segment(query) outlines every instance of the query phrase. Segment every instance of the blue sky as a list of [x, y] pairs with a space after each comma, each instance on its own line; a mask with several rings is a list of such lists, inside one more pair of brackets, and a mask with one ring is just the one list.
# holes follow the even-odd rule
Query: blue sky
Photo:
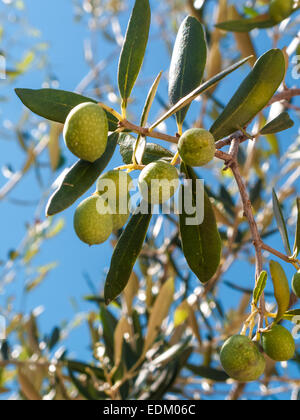
[[[84, 302], [81, 297], [91, 293], [83, 275], [87, 274], [99, 292], [102, 287], [112, 250], [108, 243], [99, 247], [90, 248], [80, 242], [75, 235], [72, 225], [74, 206], [64, 213], [66, 225], [62, 233], [57, 237], [47, 242], [35, 261], [35, 265], [44, 264], [53, 261], [59, 261], [59, 266], [47, 278], [45, 282], [30, 295], [26, 304], [26, 310], [42, 305], [46, 308], [40, 319], [42, 330], [47, 333], [63, 319], [70, 320], [74, 314], [69, 297], [74, 297], [78, 305], [79, 311], [91, 309], [91, 305]], [[83, 40], [89, 36], [85, 23], [74, 23], [74, 8], [71, 0], [26, 0], [26, 13], [29, 23], [41, 31], [41, 39], [49, 43], [48, 55], [53, 74], [59, 82], [60, 89], [73, 90], [88, 71], [83, 52]], [[15, 249], [25, 233], [25, 223], [32, 221], [33, 207], [18, 207], [6, 201], [1, 203], [0, 214], [2, 240], [0, 244], [0, 258], [5, 259], [8, 250]], [[144, 78], [150, 82], [148, 86], [139, 86], [136, 91], [141, 104], [146, 96], [148, 88], [160, 70], [167, 71], [169, 63], [167, 52], [159, 39], [155, 39], [156, 29], [154, 25], [151, 33], [154, 40], [149, 49], [144, 68]], [[24, 158], [15, 145], [14, 141], [1, 140], [0, 166], [10, 163], [17, 169], [21, 166]], [[226, 279], [246, 287], [253, 285], [253, 271], [244, 261], [234, 264]], [[2, 118], [16, 122], [21, 114], [23, 108], [11, 87], [3, 89], [10, 98], [9, 102], [0, 104]], [[29, 174], [15, 190], [11, 193], [10, 197], [29, 200], [38, 200], [40, 191], [35, 184], [33, 175]], [[69, 346], [77, 357], [87, 357], [88, 337], [84, 328], [72, 332]], [[44, 80], [45, 72], [34, 70], [18, 80], [14, 87], [40, 88]], [[228, 78], [225, 88], [218, 92], [218, 97], [225, 102], [249, 69], [245, 67]], [[222, 286], [221, 291], [226, 307], [234, 306], [240, 294]], [[266, 38], [262, 33], [257, 40], [258, 52], [264, 52], [272, 46], [266, 43]], [[106, 57], [110, 52], [110, 46], [101, 40], [99, 44], [99, 59]], [[21, 275], [17, 282], [9, 288], [19, 296], [24, 280]], [[66, 150], [67, 165], [71, 165], [76, 159]], [[281, 247], [279, 239], [272, 236], [271, 245]], [[160, 92], [164, 96], [168, 88], [164, 80]], [[111, 168], [119, 163], [119, 157], [114, 157]], [[154, 118], [158, 108], [156, 104], [150, 118]], [[111, 66], [116, 75], [117, 61]], [[0, 185], [5, 183], [4, 177], [0, 174]], [[194, 105], [191, 111], [191, 116], [198, 105]], [[174, 124], [170, 123], [170, 129], [174, 131]], [[288, 144], [284, 143], [281, 148], [286, 149]], [[48, 173], [49, 179], [56, 177]], [[209, 176], [204, 170], [203, 174]]]

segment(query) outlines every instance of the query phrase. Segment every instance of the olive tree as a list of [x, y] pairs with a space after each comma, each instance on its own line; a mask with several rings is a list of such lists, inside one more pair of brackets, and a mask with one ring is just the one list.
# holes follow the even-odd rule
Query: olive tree
[[[65, 352], [50, 353], [60, 343], [61, 335], [56, 328], [46, 340], [39, 339], [34, 314], [29, 319], [20, 317], [10, 327], [27, 348], [26, 357], [14, 357], [7, 339], [2, 346], [2, 386], [15, 374], [19, 385], [20, 395], [23, 399], [151, 400], [168, 398], [171, 394], [179, 399], [216, 398], [226, 396], [230, 399], [266, 397], [274, 393], [274, 383], [281, 383], [280, 392], [297, 400], [299, 391], [297, 335], [300, 311], [297, 307], [299, 292], [300, 202], [297, 195], [299, 140], [294, 125], [300, 110], [297, 100], [300, 90], [294, 86], [291, 77], [299, 78], [297, 57], [300, 41], [297, 25], [299, 18], [297, 1], [276, 0], [245, 3], [243, 12], [225, 0], [196, 2], [164, 2], [164, 20], [149, 0], [135, 0], [124, 40], [116, 27], [123, 2], [89, 2], [89, 12], [94, 23], [108, 36], [108, 17], [114, 15], [114, 42], [121, 44], [118, 73], [113, 75], [119, 91], [112, 90], [113, 82], [108, 82], [116, 106], [105, 100], [105, 95], [86, 96], [84, 89], [102, 71], [96, 67], [75, 93], [56, 89], [16, 89], [17, 96], [29, 110], [49, 121], [56, 131], [56, 142], [62, 132], [66, 146], [79, 160], [63, 174], [46, 207], [46, 217], [51, 218], [74, 204], [74, 234], [89, 245], [102, 244], [113, 234], [113, 252], [105, 283], [99, 295], [88, 297], [97, 307], [86, 316], [91, 335], [91, 359], [84, 362], [70, 359]], [[163, 72], [153, 76], [139, 114], [133, 118], [130, 108], [147, 49], [152, 15], [163, 39], [171, 53], [168, 75], [168, 98], [159, 93]], [[223, 311], [223, 285], [241, 293], [241, 299], [232, 311]], [[257, 33], [272, 41], [272, 49], [265, 48], [261, 56], [256, 53], [255, 37]], [[131, 181], [137, 173], [139, 192], [129, 215]], [[240, 283], [228, 281], [227, 276], [233, 263], [241, 266]], [[248, 65], [247, 76], [233, 89], [232, 77]], [[162, 107], [155, 121], [149, 121], [150, 110], [156, 100]], [[225, 104], [218, 94], [219, 88], [232, 90], [231, 99]], [[252, 277], [252, 288], [245, 287], [245, 260]], [[117, 194], [117, 205], [112, 211], [109, 189], [110, 185]], [[189, 117], [191, 103], [198, 107], [198, 115], [192, 123]], [[118, 153], [123, 162], [116, 168], [110, 166], [111, 158]], [[171, 133], [168, 124], [170, 119], [176, 121], [177, 130]], [[273, 239], [279, 231], [284, 249]], [[176, 29], [175, 39], [167, 33], [172, 24]], [[79, 203], [80, 198], [94, 186], [90, 196]], [[295, 276], [289, 281], [286, 271], [290, 266]], [[166, 207], [166, 201], [179, 195], [180, 206], [173, 199]], [[283, 136], [285, 150], [281, 153], [279, 139]], [[120, 198], [125, 202], [125, 211], [120, 209]], [[203, 187], [202, 172], [208, 176]], [[164, 225], [170, 234], [164, 234]]]

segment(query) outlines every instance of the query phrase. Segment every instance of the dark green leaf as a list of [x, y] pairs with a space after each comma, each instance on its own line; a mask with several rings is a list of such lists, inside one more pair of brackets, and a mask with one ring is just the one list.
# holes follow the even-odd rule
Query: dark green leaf
[[57, 327], [56, 326], [53, 330], [49, 340], [48, 345], [49, 350], [52, 350], [58, 342], [60, 339], [60, 329]]
[[193, 206], [196, 207], [197, 181], [197, 177], [191, 168], [182, 163], [182, 171], [185, 175], [187, 180], [192, 180], [192, 186], [190, 182], [182, 187], [182, 208], [180, 216], [180, 229], [183, 252], [190, 268], [197, 276], [202, 283], [209, 281], [215, 273], [220, 263], [222, 245], [221, 240], [217, 226], [214, 212], [209, 198], [204, 190], [204, 217], [203, 222], [195, 225], [191, 225], [187, 224], [187, 219], [192, 217], [186, 213], [185, 206], [185, 195], [193, 197]]
[[286, 224], [283, 215], [281, 207], [275, 191], [273, 188], [272, 196], [274, 213], [278, 228], [283, 242], [285, 250], [288, 255], [291, 255], [291, 250], [288, 236]]
[[294, 246], [293, 251], [295, 257], [297, 257], [299, 255], [300, 249], [300, 198], [297, 198], [297, 214], [298, 212], [297, 219], [297, 224], [295, 238]]
[[76, 361], [68, 360], [66, 362], [67, 367], [71, 370], [80, 373], [84, 374], [88, 374], [88, 371], [90, 371], [100, 380], [105, 380], [105, 377], [103, 369], [96, 367], [95, 366], [80, 362]]
[[273, 120], [271, 121], [267, 124], [260, 130], [260, 134], [264, 135], [273, 134], [286, 130], [294, 126], [294, 123], [287, 112], [283, 112]]
[[235, 32], [249, 32], [257, 28], [261, 29], [265, 28], [269, 28], [274, 26], [277, 24], [267, 15], [259, 16], [254, 18], [234, 20], [220, 23], [215, 26], [218, 28], [226, 31]]
[[195, 375], [211, 380], [218, 382], [226, 382], [229, 378], [229, 376], [223, 371], [215, 369], [210, 367], [204, 366], [199, 366], [191, 364], [187, 364], [186, 367]]
[[123, 47], [120, 58], [118, 74], [118, 81], [120, 93], [123, 100], [123, 107], [126, 108], [127, 102], [139, 73], [142, 65], [148, 40], [151, 17], [151, 13], [149, 0], [136, 0], [135, 4], [128, 26], [124, 44]]
[[107, 395], [103, 392], [97, 391], [97, 389], [95, 388], [93, 380], [87, 375], [87, 380], [85, 381], [80, 380], [73, 371], [69, 368], [68, 369], [69, 375], [72, 382], [79, 392], [85, 399], [94, 401], [106, 399]]
[[100, 310], [101, 321], [103, 330], [103, 336], [105, 344], [105, 350], [107, 355], [113, 364], [114, 358], [114, 332], [118, 322], [114, 316], [112, 314], [105, 306], [106, 305], [101, 305]]
[[255, 288], [253, 294], [253, 301], [255, 305], [257, 305], [259, 301], [259, 300], [263, 293], [265, 289], [267, 282], [267, 273], [266, 271], [262, 271], [258, 280]]
[[[147, 143], [144, 153], [142, 163], [145, 165], [163, 158], [172, 159], [174, 155], [170, 151], [159, 145], [151, 143]], [[120, 151], [124, 164], [132, 164], [132, 157], [134, 148], [136, 141], [134, 137], [128, 134], [121, 134], [119, 138]]]
[[[79, 95], [75, 93], [61, 90], [51, 89], [42, 89], [38, 90], [26, 89], [15, 89], [16, 93], [24, 105], [30, 109], [33, 112], [40, 116], [52, 121], [58, 122], [64, 124], [68, 115], [73, 108], [82, 103], [89, 102], [97, 103], [97, 101], [93, 99]], [[109, 124], [109, 130], [114, 131], [117, 129], [118, 121], [112, 114], [106, 112]]]
[[105, 299], [107, 305], [118, 296], [125, 288], [128, 282], [134, 266], [142, 248], [148, 229], [152, 215], [151, 206], [147, 206], [148, 208], [147, 214], [141, 214], [138, 207], [128, 223], [120, 238], [112, 256], [110, 269], [105, 284]]
[[69, 207], [91, 187], [109, 163], [112, 157], [116, 147], [118, 138], [118, 134], [114, 133], [109, 136], [106, 150], [102, 157], [92, 163], [86, 161], [80, 160], [74, 165], [70, 169], [64, 177], [60, 185], [50, 198], [46, 210], [46, 215], [49, 216], [59, 213]]
[[[288, 311], [284, 314], [283, 319], [293, 322], [296, 321], [299, 323], [300, 319], [300, 309], [295, 309], [297, 310], [292, 310]], [[295, 320], [295, 317], [297, 317], [299, 318]]]
[[175, 114], [179, 111], [184, 108], [188, 105], [200, 95], [207, 91], [218, 83], [224, 78], [236, 70], [252, 58], [251, 57], [247, 57], [215, 76], [214, 77], [198, 87], [193, 91], [180, 100], [172, 107], [150, 127], [151, 131], [165, 120]]
[[285, 75], [285, 59], [281, 50], [277, 49], [272, 49], [259, 58], [252, 70], [239, 87], [224, 110], [212, 126], [211, 131], [214, 136], [218, 140], [231, 134], [237, 130], [245, 127], [268, 103], [280, 85]]
[[[204, 29], [202, 25], [196, 17], [188, 16], [181, 25], [177, 36], [173, 52], [169, 75], [169, 98], [171, 106], [175, 105], [178, 101], [194, 90], [201, 83], [206, 63], [207, 55], [207, 47]], [[177, 123], [181, 125], [184, 120], [189, 107], [189, 105], [176, 113]]]

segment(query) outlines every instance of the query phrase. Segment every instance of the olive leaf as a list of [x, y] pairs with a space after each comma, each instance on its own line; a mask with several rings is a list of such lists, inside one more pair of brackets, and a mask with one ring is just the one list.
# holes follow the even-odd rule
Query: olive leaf
[[[156, 78], [148, 93], [145, 103], [140, 122], [140, 126], [143, 127], [145, 126], [148, 120], [149, 114], [151, 108], [156, 95], [157, 91], [163, 72], [161, 71]], [[146, 148], [146, 143], [147, 145], [146, 139], [139, 134], [135, 143], [134, 148], [133, 156], [135, 157], [138, 164], [142, 164], [143, 158]]]
[[274, 189], [273, 189], [272, 193], [273, 207], [275, 217], [280, 234], [284, 245], [285, 250], [288, 255], [291, 255], [291, 250], [288, 236], [286, 224], [283, 215], [282, 211], [278, 198]]
[[[178, 101], [194, 90], [201, 82], [203, 77], [207, 56], [207, 46], [205, 33], [202, 25], [196, 17], [188, 16], [183, 22], [180, 27], [177, 36], [173, 52], [169, 74], [169, 98], [171, 106], [175, 105]], [[176, 113], [177, 123], [182, 125], [189, 107], [189, 105]]]
[[125, 288], [130, 278], [133, 268], [140, 253], [148, 230], [152, 215], [152, 210], [149, 204], [147, 214], [141, 214], [142, 203], [137, 209], [130, 219], [117, 244], [112, 257], [109, 272], [106, 279], [104, 294], [105, 294], [105, 301], [107, 305], [119, 295]]
[[151, 125], [150, 130], [152, 130], [160, 124], [165, 120], [175, 114], [179, 111], [187, 106], [200, 95], [213, 87], [223, 79], [230, 74], [236, 70], [252, 58], [253, 57], [248, 57], [233, 65], [228, 68], [215, 76], [198, 87], [190, 93], [181, 99], [153, 124]]
[[105, 375], [103, 369], [102, 369], [98, 367], [77, 361], [70, 360], [66, 360], [65, 363], [68, 368], [73, 371], [75, 371], [82, 374], [90, 374], [87, 372], [93, 372], [93, 373], [97, 379], [101, 380], [105, 380]]
[[268, 103], [280, 85], [285, 75], [285, 59], [281, 50], [277, 49], [272, 49], [260, 57], [252, 70], [239, 87], [230, 101], [221, 114], [214, 123], [210, 130], [214, 137], [218, 140], [231, 134], [237, 130], [246, 126]]
[[[271, 18], [269, 14], [263, 14], [250, 18], [234, 20], [219, 23], [215, 26], [218, 28], [226, 31], [237, 32], [249, 32], [255, 29], [268, 29], [279, 24]], [[296, 12], [299, 8], [298, 6], [291, 11], [290, 15]], [[285, 19], [289, 16], [287, 16], [283, 19]]]
[[297, 224], [295, 238], [293, 252], [293, 254], [296, 258], [299, 254], [300, 250], [300, 198], [298, 197], [296, 202], [297, 204]]
[[174, 298], [174, 279], [170, 278], [165, 282], [160, 291], [156, 299], [153, 307], [151, 313], [148, 323], [148, 328], [145, 340], [143, 352], [141, 358], [143, 358], [152, 345], [156, 338], [160, 330], [162, 323], [168, 314]]
[[86, 161], [80, 160], [70, 168], [70, 169], [63, 178], [58, 188], [49, 199], [46, 209], [46, 215], [49, 216], [59, 213], [69, 207], [91, 187], [106, 167], [110, 161], [116, 148], [118, 137], [118, 133], [114, 133], [109, 136], [106, 150], [101, 158], [92, 163]]
[[[285, 312], [284, 317], [283, 315], [283, 319], [289, 321], [294, 322], [295, 318], [295, 317], [299, 317], [297, 318], [300, 319], [299, 316], [300, 318], [300, 309], [295, 309], [297, 310], [292, 310]], [[298, 321], [299, 323], [299, 320]]]
[[107, 309], [105, 305], [102, 304], [100, 307], [100, 315], [103, 332], [103, 337], [105, 345], [105, 351], [107, 355], [113, 364], [115, 353], [114, 342], [114, 333], [116, 329], [118, 322], [117, 320], [111, 312]]
[[[254, 57], [249, 61], [249, 65], [253, 66], [255, 63], [257, 59], [255, 48], [253, 42], [251, 35], [247, 32], [248, 33], [243, 33], [235, 32], [234, 35], [235, 40], [239, 50], [241, 53], [242, 57], [247, 57], [251, 55]], [[231, 5], [228, 9], [228, 13], [230, 18], [230, 20], [237, 20], [241, 19], [241, 17], [235, 5]]]
[[278, 25], [274, 21], [270, 19], [269, 15], [261, 15], [253, 18], [243, 19], [232, 20], [225, 22], [221, 22], [215, 26], [220, 29], [225, 31], [236, 32], [249, 32], [256, 28], [261, 29], [269, 28]]
[[[163, 158], [171, 160], [173, 158], [173, 154], [167, 149], [159, 145], [152, 143], [146, 143], [145, 150], [143, 155], [142, 164], [146, 165], [150, 163], [158, 160]], [[129, 134], [124, 133], [120, 135], [118, 142], [120, 146], [120, 153], [125, 164], [132, 164], [132, 156], [134, 148], [136, 143], [136, 139]]]
[[198, 376], [211, 380], [218, 382], [226, 382], [229, 378], [229, 376], [223, 371], [219, 370], [206, 366], [200, 366], [191, 364], [187, 364], [186, 367], [189, 370], [195, 375]]
[[287, 112], [283, 112], [274, 119], [267, 124], [260, 130], [260, 134], [264, 135], [275, 134], [282, 131], [286, 130], [294, 126], [294, 121], [292, 120]]
[[[96, 100], [71, 92], [53, 89], [41, 89], [37, 90], [27, 89], [14, 89], [17, 95], [25, 106], [38, 115], [52, 121], [64, 124], [68, 115], [74, 107], [82, 103], [89, 102], [97, 103]], [[118, 121], [111, 113], [105, 111], [108, 119], [109, 127], [109, 131], [114, 131], [117, 129]]]
[[182, 164], [181, 170], [185, 175], [187, 181], [182, 187], [182, 207], [180, 217], [180, 232], [183, 252], [189, 266], [203, 284], [208, 282], [216, 272], [220, 262], [222, 246], [220, 235], [217, 226], [214, 211], [207, 193], [203, 190], [204, 198], [203, 221], [197, 221], [197, 223], [189, 225], [186, 221], [192, 216], [186, 212], [186, 197], [192, 196], [193, 206], [196, 207], [197, 183], [198, 180], [192, 168]]
[[274, 292], [278, 307], [277, 317], [276, 315], [275, 323], [278, 323], [283, 317], [286, 312], [289, 308], [290, 300], [290, 292], [289, 283], [287, 279], [286, 275], [281, 265], [277, 262], [272, 260], [270, 263], [270, 270], [271, 276], [273, 283], [274, 288]]
[[136, 0], [131, 17], [129, 22], [125, 39], [120, 58], [118, 72], [118, 81], [119, 89], [123, 102], [123, 108], [126, 108], [127, 102], [139, 73], [143, 62], [149, 35], [151, 15], [149, 0]]
[[259, 300], [263, 293], [265, 289], [267, 282], [267, 273], [266, 271], [262, 271], [260, 275], [253, 293], [253, 301], [254, 305], [257, 305], [259, 301]]

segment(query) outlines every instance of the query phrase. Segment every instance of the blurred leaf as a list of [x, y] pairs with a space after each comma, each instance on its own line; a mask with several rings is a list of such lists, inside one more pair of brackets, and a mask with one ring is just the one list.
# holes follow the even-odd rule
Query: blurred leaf
[[[189, 167], [182, 163], [182, 171], [185, 175], [187, 182], [182, 188], [182, 210], [180, 216], [180, 230], [183, 252], [188, 264], [191, 269], [202, 283], [208, 282], [213, 276], [218, 268], [220, 261], [222, 248], [222, 244], [216, 222], [215, 214], [208, 196], [204, 190], [204, 204], [203, 220], [196, 220], [200, 216], [196, 213], [192, 215], [186, 213], [186, 199], [192, 200], [192, 204], [194, 209], [203, 203], [199, 203], [200, 193], [197, 185], [198, 180], [194, 171]], [[198, 207], [196, 212], [202, 213]], [[192, 224], [187, 220], [192, 218]], [[200, 187], [200, 182], [198, 184]]]
[[149, 0], [136, 0], [134, 7], [128, 26], [126, 35], [119, 62], [118, 77], [118, 83], [121, 96], [123, 100], [123, 107], [126, 108], [127, 102], [139, 73], [144, 59], [149, 34], [151, 15]]
[[128, 283], [123, 292], [127, 310], [128, 314], [130, 315], [132, 314], [133, 306], [133, 301], [136, 296], [137, 296], [139, 289], [139, 280], [137, 276], [133, 271], [132, 273], [128, 282]]
[[[188, 15], [181, 25], [178, 32], [174, 48], [169, 73], [169, 99], [171, 107], [195, 89], [201, 82], [203, 77], [207, 56], [207, 47], [204, 29], [202, 25], [197, 18]], [[189, 107], [187, 106], [176, 113], [176, 116], [178, 125], [182, 125]]]
[[143, 352], [143, 357], [151, 347], [157, 336], [161, 328], [162, 323], [167, 316], [169, 312], [171, 306], [173, 302], [174, 294], [174, 280], [175, 279], [171, 278], [165, 282], [160, 291], [152, 309], [148, 323], [148, 327]]
[[106, 305], [101, 305], [100, 312], [101, 320], [103, 331], [103, 336], [105, 344], [105, 350], [107, 355], [113, 364], [114, 358], [114, 351], [115, 353], [114, 344], [114, 333], [118, 323], [116, 319], [112, 314], [105, 306]]
[[148, 209], [147, 214], [141, 214], [139, 207], [131, 217], [118, 242], [113, 254], [111, 261], [110, 269], [106, 279], [105, 288], [105, 300], [107, 305], [118, 296], [125, 288], [128, 282], [134, 266], [142, 248], [148, 229], [152, 217], [151, 206], [148, 205]]
[[123, 316], [119, 321], [115, 329], [114, 334], [114, 362], [115, 366], [119, 366], [120, 363], [122, 358], [123, 345], [124, 337], [125, 334], [129, 334], [130, 337], [131, 335], [131, 329], [127, 319]]
[[[145, 165], [163, 158], [172, 159], [174, 155], [167, 149], [159, 145], [151, 143], [147, 143], [143, 155], [142, 164]], [[136, 139], [132, 136], [128, 134], [121, 134], [119, 139], [120, 151], [123, 161], [126, 165], [132, 163], [132, 159], [134, 148], [136, 143]]]
[[216, 85], [218, 83], [227, 76], [236, 70], [248, 61], [250, 57], [242, 60], [223, 71], [214, 77], [198, 87], [193, 91], [180, 100], [172, 107], [161, 117], [150, 127], [151, 131], [165, 120], [175, 114], [179, 111], [187, 106], [195, 99], [200, 95]]
[[255, 305], [257, 305], [259, 301], [259, 300], [263, 293], [265, 289], [267, 282], [267, 273], [266, 271], [262, 271], [260, 275], [253, 293], [253, 301]]
[[299, 254], [300, 250], [300, 198], [298, 197], [296, 201], [297, 205], [297, 225], [296, 229], [295, 238], [294, 244], [293, 253], [296, 258]]
[[286, 224], [283, 215], [281, 207], [275, 191], [274, 188], [272, 192], [273, 208], [275, 217], [280, 234], [284, 245], [285, 250], [287, 254], [287, 255], [291, 255], [291, 250], [288, 236]]
[[105, 377], [103, 369], [96, 367], [95, 366], [80, 362], [76, 361], [68, 360], [65, 363], [68, 368], [73, 371], [84, 374], [88, 374], [89, 371], [93, 372], [93, 373], [97, 379], [104, 381]]
[[[51, 89], [42, 89], [38, 90], [26, 89], [14, 89], [17, 95], [25, 106], [38, 115], [52, 121], [64, 124], [68, 115], [74, 107], [82, 103], [89, 102], [98, 103], [95, 100], [79, 95], [75, 93], [61, 90]], [[118, 121], [113, 115], [105, 111], [106, 112], [109, 124], [109, 131], [115, 131], [117, 128]]]
[[60, 185], [50, 198], [47, 205], [46, 211], [46, 215], [49, 216], [59, 213], [69, 207], [92, 186], [111, 160], [117, 144], [118, 134], [114, 133], [109, 136], [107, 148], [103, 155], [93, 163], [81, 160], [80, 160], [68, 170], [61, 181]]
[[183, 301], [176, 309], [174, 313], [174, 328], [175, 328], [184, 323], [187, 319], [189, 315], [189, 306], [187, 302], [188, 301]]
[[249, 32], [257, 28], [261, 29], [268, 28], [275, 26], [277, 24], [272, 20], [270, 19], [269, 15], [261, 15], [256, 17], [247, 19], [241, 19], [224, 22], [217, 24], [216, 27], [223, 30], [233, 32]]
[[28, 51], [25, 55], [22, 61], [17, 63], [16, 66], [16, 70], [18, 74], [22, 74], [26, 72], [34, 60], [35, 56], [35, 55], [34, 51]]
[[191, 336], [187, 338], [182, 342], [174, 345], [167, 350], [161, 354], [150, 363], [154, 365], [159, 366], [164, 365], [180, 355], [189, 345], [192, 337]]
[[260, 134], [264, 135], [273, 134], [286, 130], [294, 126], [294, 123], [287, 112], [284, 112], [264, 126], [260, 131]]
[[54, 226], [51, 226], [48, 230], [46, 234], [46, 238], [49, 239], [54, 237], [59, 234], [64, 227], [65, 225], [65, 220], [62, 218], [61, 218], [57, 220]]
[[282, 51], [278, 49], [272, 49], [261, 56], [250, 73], [243, 81], [234, 94], [230, 101], [221, 114], [211, 127], [211, 131], [217, 141], [218, 140], [231, 134], [237, 130], [246, 126], [268, 103], [280, 85], [285, 75], [285, 60]]
[[61, 335], [60, 328], [56, 327], [55, 327], [52, 332], [48, 342], [48, 346], [49, 350], [51, 350], [56, 346], [60, 339]]
[[59, 139], [62, 132], [62, 128], [61, 124], [55, 123], [51, 123], [50, 126], [49, 142], [48, 146], [50, 161], [52, 171], [56, 171], [58, 167], [61, 155], [60, 152]]
[[18, 382], [22, 393], [26, 398], [26, 399], [31, 401], [33, 400], [37, 401], [42, 399], [40, 395], [34, 387], [32, 383], [28, 377], [24, 374], [21, 368], [19, 368], [18, 371]]
[[32, 280], [27, 282], [25, 288], [26, 292], [29, 292], [36, 288], [38, 286], [39, 286], [49, 273], [51, 271], [55, 268], [57, 267], [57, 263], [52, 263], [44, 266], [39, 267], [37, 270], [39, 274]]
[[[241, 53], [242, 57], [247, 57], [252, 55], [253, 57], [249, 62], [249, 63], [252, 67], [254, 65], [257, 58], [256, 52], [253, 44], [252, 39], [249, 33], [243, 33], [235, 32], [234, 35], [238, 48]], [[228, 10], [228, 15], [229, 13], [230, 20], [237, 20], [241, 19], [241, 17], [238, 12], [235, 6], [231, 5]]]
[[289, 308], [290, 300], [290, 292], [289, 283], [287, 279], [286, 275], [283, 269], [279, 263], [275, 261], [270, 261], [270, 270], [274, 288], [274, 292], [278, 307], [277, 316], [274, 323], [278, 323], [283, 317]]
[[210, 367], [204, 366], [198, 366], [191, 364], [187, 364], [186, 366], [193, 374], [213, 381], [218, 382], [226, 382], [229, 378], [229, 376], [223, 371], [215, 369]]

